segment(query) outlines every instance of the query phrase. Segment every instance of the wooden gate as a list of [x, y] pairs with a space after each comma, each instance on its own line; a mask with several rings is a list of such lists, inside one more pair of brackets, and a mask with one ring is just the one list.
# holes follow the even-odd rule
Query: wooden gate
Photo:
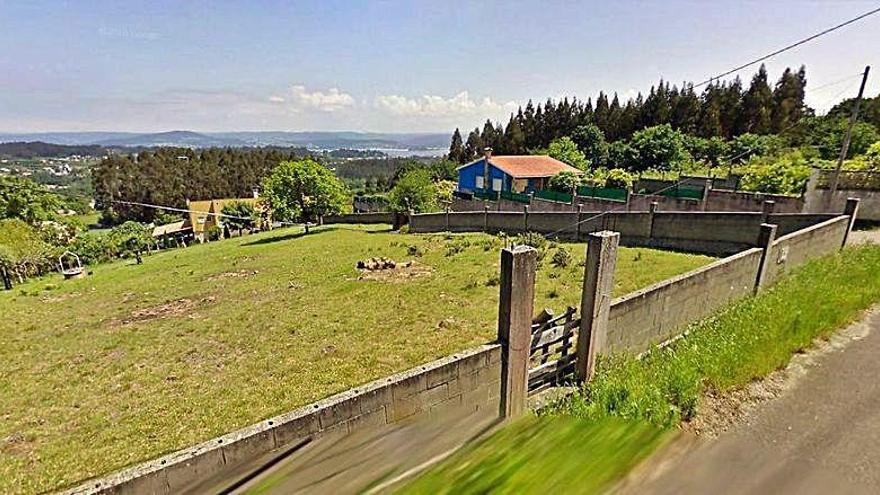
[[532, 325], [528, 380], [528, 393], [531, 395], [553, 386], [573, 381], [575, 374], [576, 353], [574, 348], [576, 344], [576, 331], [580, 325], [580, 318], [575, 318], [576, 309], [570, 306], [565, 312], [557, 316], [545, 311], [535, 319]]

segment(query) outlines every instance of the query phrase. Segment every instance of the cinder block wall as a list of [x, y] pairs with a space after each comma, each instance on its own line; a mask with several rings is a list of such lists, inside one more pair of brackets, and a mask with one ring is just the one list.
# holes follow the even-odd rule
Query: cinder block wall
[[780, 237], [775, 240], [768, 256], [770, 260], [765, 278], [768, 283], [772, 283], [793, 269], [804, 264], [813, 259], [835, 252], [841, 248], [849, 226], [849, 216], [840, 216], [835, 218]]
[[861, 198], [858, 215], [858, 219], [866, 221], [876, 222], [880, 221], [880, 191], [876, 190], [858, 189], [838, 189], [832, 196], [830, 190], [826, 189], [810, 189], [805, 196], [806, 202], [805, 211], [811, 212], [840, 211], [842, 210], [848, 198]]
[[[552, 201], [533, 197], [529, 208], [534, 212], [547, 211], [576, 211], [579, 204], [585, 210], [608, 211], [647, 211], [653, 202], [658, 203], [659, 211], [695, 211], [740, 212], [762, 212], [764, 200], [773, 200], [776, 204], [775, 211], [782, 213], [796, 213], [804, 211], [805, 201], [800, 197], [713, 189], [709, 191], [705, 206], [702, 200], [676, 198], [658, 195], [632, 193], [629, 198], [629, 206], [624, 202], [592, 197], [576, 196], [573, 204]], [[517, 202], [506, 200], [495, 201], [469, 200], [454, 198], [452, 206], [452, 211], [471, 211], [482, 210], [486, 204], [494, 211], [520, 211], [523, 205]], [[846, 198], [854, 196], [850, 192], [849, 196], [843, 193], [834, 208], [837, 212], [842, 210]], [[880, 202], [878, 202], [878, 214], [880, 214]]]
[[65, 492], [69, 494], [116, 493], [174, 494], [189, 490], [199, 490], [212, 475], [237, 470], [247, 472], [244, 468], [270, 458], [282, 451], [307, 439], [335, 435], [346, 435], [360, 430], [436, 416], [451, 411], [471, 411], [481, 415], [497, 417], [500, 411], [501, 345], [490, 344], [463, 352], [378, 380], [197, 445], [136, 466], [101, 479], [91, 481]]
[[324, 224], [341, 223], [366, 224], [390, 224], [394, 223], [395, 213], [391, 212], [372, 212], [368, 213], [356, 213], [337, 215], [328, 215], [323, 218]]
[[762, 249], [753, 248], [698, 269], [656, 284], [614, 300], [610, 306], [607, 342], [608, 351], [641, 352], [680, 333], [687, 324], [704, 318], [728, 303], [751, 294], [754, 290], [761, 258]]

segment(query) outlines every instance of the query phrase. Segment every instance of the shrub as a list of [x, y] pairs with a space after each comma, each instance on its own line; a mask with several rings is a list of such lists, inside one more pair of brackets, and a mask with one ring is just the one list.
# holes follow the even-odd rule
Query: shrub
[[222, 230], [217, 225], [213, 225], [205, 230], [205, 238], [209, 241], [214, 241], [219, 240], [222, 236]]
[[564, 171], [558, 173], [550, 178], [549, 183], [549, 188], [555, 191], [571, 194], [570, 193], [574, 190], [582, 183], [582, 177], [574, 172]]
[[409, 245], [407, 248], [407, 252], [409, 256], [415, 256], [419, 257], [423, 256], [424, 252], [422, 248], [420, 246], [414, 245]]
[[558, 247], [554, 252], [551, 261], [552, 265], [558, 268], [564, 268], [570, 266], [573, 260], [573, 257], [571, 253], [568, 249], [562, 247]]
[[526, 245], [534, 248], [538, 250], [544, 249], [548, 243], [547, 239], [541, 234], [534, 232], [525, 232], [527, 233], [518, 234], [515, 239], [515, 245]]
[[608, 188], [628, 188], [633, 184], [634, 178], [631, 174], [620, 168], [616, 168], [608, 171], [604, 181], [604, 186]]
[[744, 190], [772, 194], [801, 194], [810, 176], [810, 167], [800, 151], [793, 151], [779, 156], [771, 156], [753, 157], [749, 161], [742, 179], [742, 186]]

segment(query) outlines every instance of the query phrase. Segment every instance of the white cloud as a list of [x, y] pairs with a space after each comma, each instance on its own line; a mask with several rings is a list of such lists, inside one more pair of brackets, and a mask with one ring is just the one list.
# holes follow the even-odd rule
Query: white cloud
[[274, 103], [280, 103], [289, 102], [292, 107], [297, 110], [317, 110], [325, 112], [335, 112], [355, 105], [355, 99], [349, 94], [342, 92], [337, 88], [331, 88], [325, 92], [323, 91], [317, 91], [309, 92], [304, 85], [295, 85], [291, 87], [289, 99], [275, 94], [268, 99]]
[[451, 118], [459, 118], [473, 116], [495, 116], [515, 110], [517, 105], [512, 101], [503, 103], [495, 101], [488, 97], [478, 100], [472, 99], [467, 91], [463, 91], [449, 98], [433, 95], [424, 95], [418, 98], [410, 98], [398, 95], [380, 95], [375, 100], [376, 108], [394, 115], [412, 117]]

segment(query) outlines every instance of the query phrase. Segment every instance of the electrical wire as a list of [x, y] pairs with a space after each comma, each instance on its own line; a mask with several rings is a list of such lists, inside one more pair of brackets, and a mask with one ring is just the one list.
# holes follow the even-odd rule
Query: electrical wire
[[712, 77], [700, 83], [693, 86], [695, 88], [703, 86], [746, 68], [769, 59], [775, 56], [809, 42], [851, 24], [880, 12], [880, 7], [860, 15], [808, 37], [746, 63]]

